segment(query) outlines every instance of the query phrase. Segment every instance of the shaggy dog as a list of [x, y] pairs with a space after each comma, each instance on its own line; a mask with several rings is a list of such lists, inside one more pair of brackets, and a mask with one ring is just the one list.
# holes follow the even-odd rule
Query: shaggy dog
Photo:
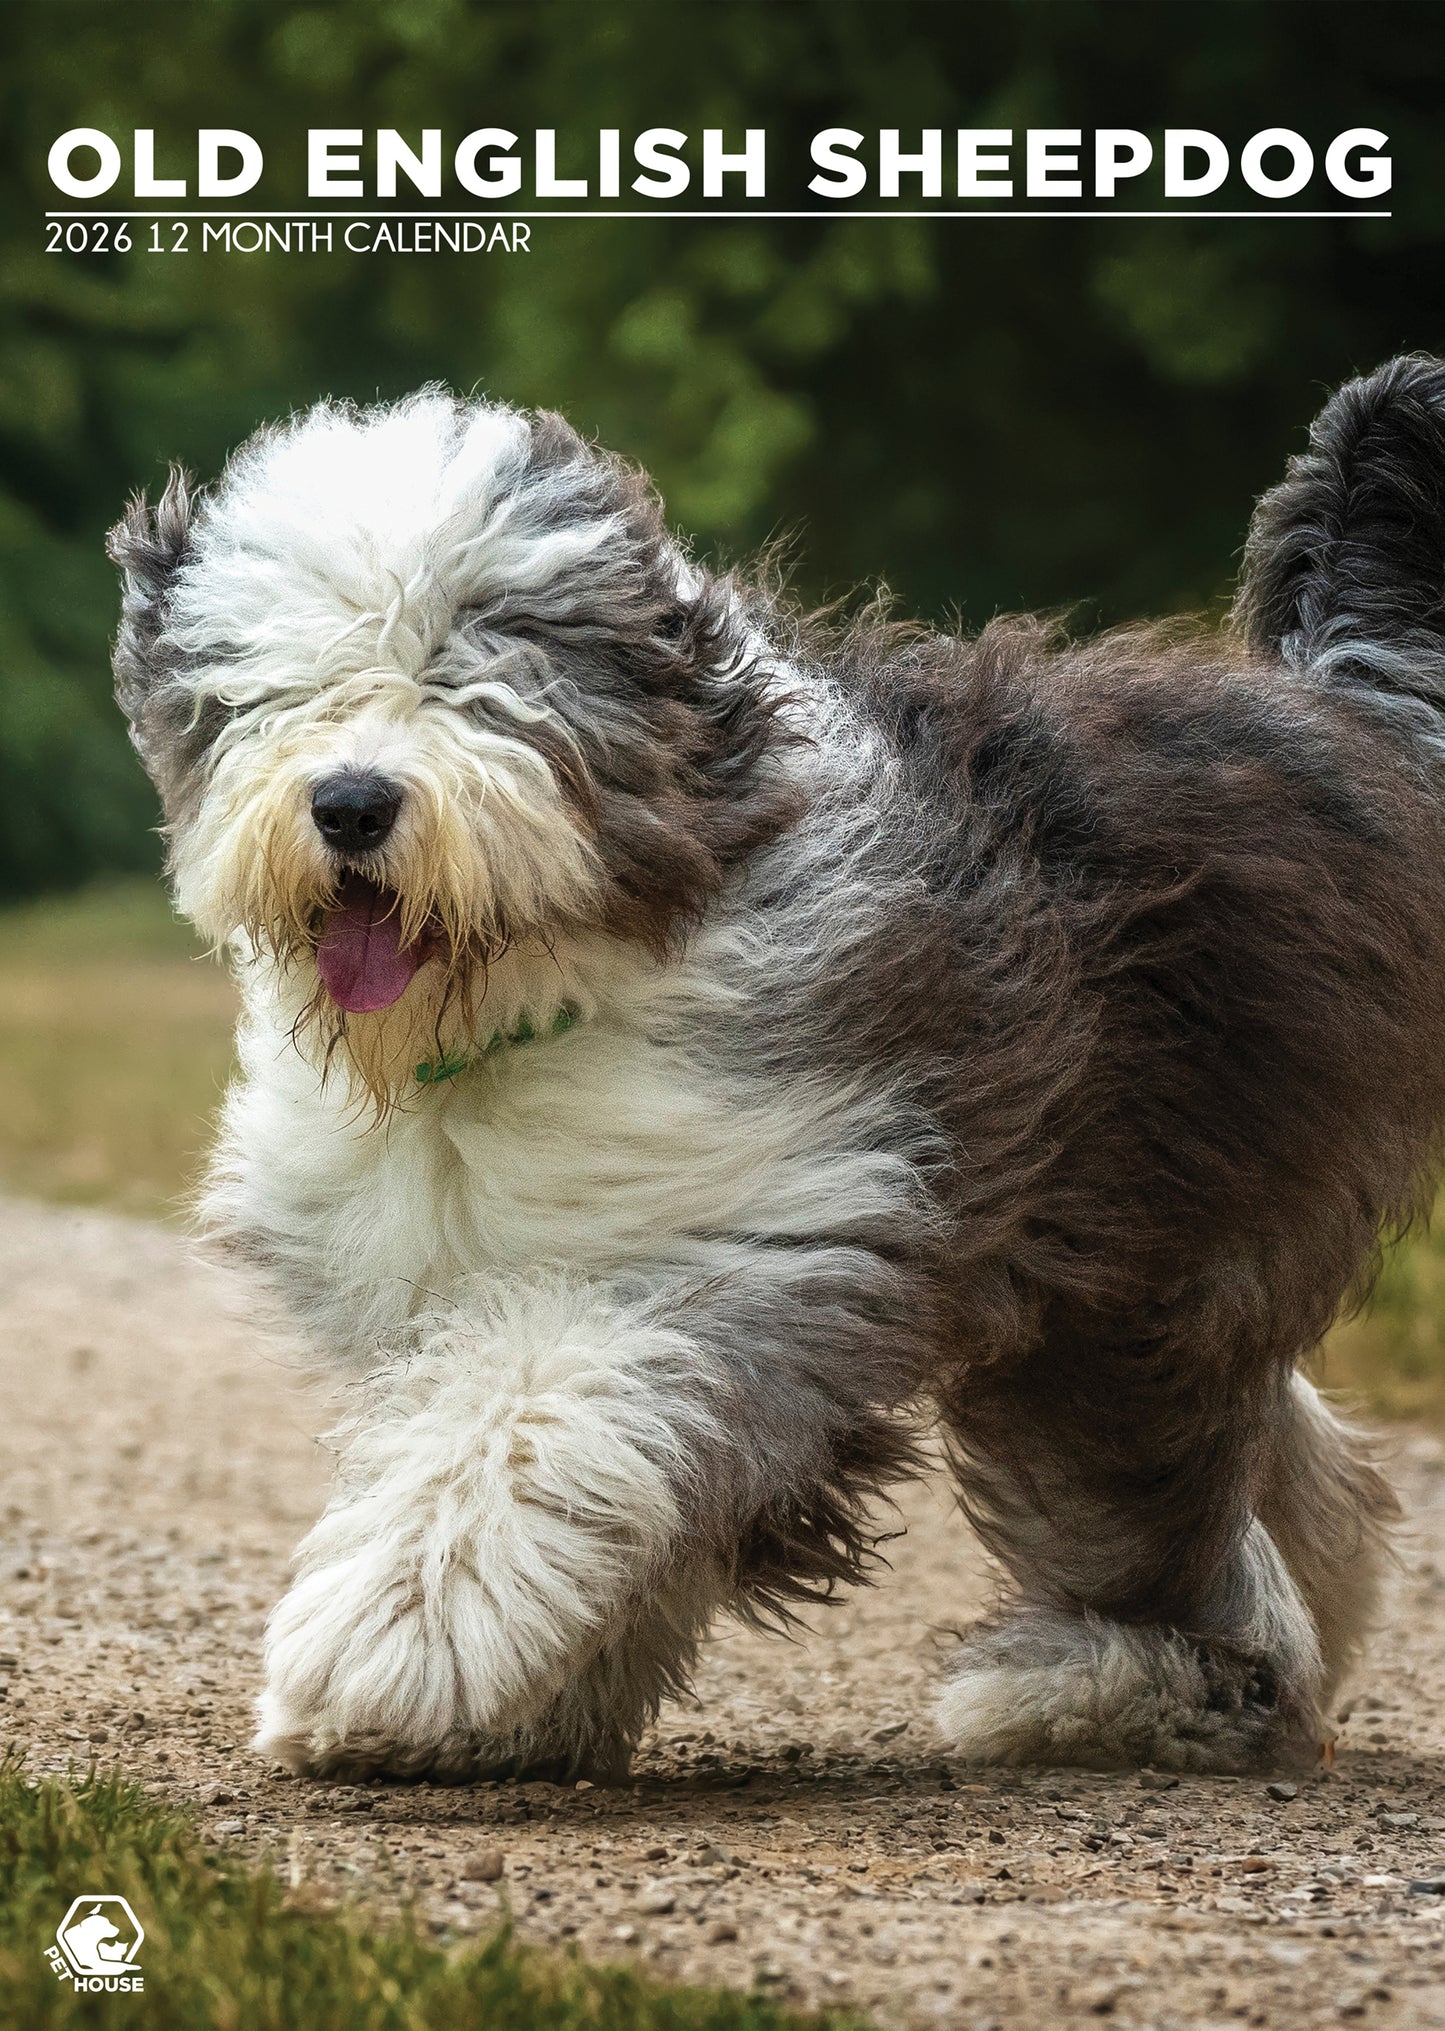
[[1134, 626], [1079, 645], [1037, 620], [999, 619], [970, 640], [868, 618], [835, 628], [800, 620], [774, 590], [704, 570], [669, 534], [648, 482], [556, 419], [427, 391], [390, 408], [323, 406], [254, 438], [202, 496], [176, 471], [155, 509], [135, 500], [110, 540], [125, 586], [118, 695], [164, 803], [179, 908], [233, 953], [244, 997], [240, 1059], [206, 1199], [210, 1224], [273, 1280], [347, 1399], [335, 1493], [268, 1628], [259, 1749], [297, 1770], [445, 1774], [544, 1768], [617, 1775], [720, 1609], [777, 1620], [868, 1570], [877, 1498], [916, 1464], [925, 1421], [941, 1426], [963, 1504], [1000, 1569], [997, 1611], [966, 1634], [939, 1699], [943, 1733], [964, 1757], [1239, 1770], [1315, 1752], [1330, 1696], [1371, 1618], [1393, 1504], [1360, 1443], [1296, 1369], [1427, 1194], [1445, 1107], [1445, 364], [1407, 357], [1342, 390], [1253, 524], [1233, 627], [1222, 635]]

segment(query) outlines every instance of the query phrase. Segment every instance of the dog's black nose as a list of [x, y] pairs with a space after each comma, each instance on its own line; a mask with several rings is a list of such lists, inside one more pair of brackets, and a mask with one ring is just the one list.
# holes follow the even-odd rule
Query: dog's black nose
[[394, 826], [403, 800], [399, 787], [373, 771], [346, 771], [325, 778], [314, 787], [310, 805], [312, 818], [326, 845], [338, 854], [359, 855], [381, 848]]

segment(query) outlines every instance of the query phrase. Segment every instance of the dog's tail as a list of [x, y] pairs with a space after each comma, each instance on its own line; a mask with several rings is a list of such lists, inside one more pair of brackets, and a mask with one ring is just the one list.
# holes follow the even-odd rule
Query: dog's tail
[[1252, 647], [1280, 654], [1287, 662], [1445, 711], [1445, 360], [1407, 354], [1340, 388], [1312, 425], [1308, 450], [1291, 460], [1283, 482], [1261, 498], [1251, 524], [1234, 616]]

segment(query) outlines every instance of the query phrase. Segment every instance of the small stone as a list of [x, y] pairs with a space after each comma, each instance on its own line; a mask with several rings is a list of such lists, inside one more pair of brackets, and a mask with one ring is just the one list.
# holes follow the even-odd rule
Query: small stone
[[203, 1806], [213, 1806], [229, 1804], [234, 1801], [234, 1793], [219, 1783], [211, 1783], [202, 1790], [199, 1801]]
[[462, 1863], [459, 1873], [462, 1881], [485, 1882], [494, 1882], [503, 1878], [505, 1865], [502, 1853], [495, 1849], [483, 1849]]
[[713, 1923], [708, 1932], [707, 1936], [709, 1944], [720, 1944], [736, 1941], [740, 1935], [737, 1924], [729, 1919], [719, 1919]]
[[1177, 1788], [1179, 1783], [1178, 1776], [1145, 1768], [1138, 1773], [1138, 1784], [1141, 1789], [1162, 1792]]
[[631, 1944], [636, 1942], [639, 1936], [637, 1928], [630, 1924], [623, 1924], [614, 1928], [612, 1936], [622, 1944]]
[[1408, 1892], [1413, 1895], [1445, 1897], [1445, 1871], [1416, 1879], [1412, 1879], [1408, 1885]]
[[577, 1793], [584, 1793], [589, 1792], [595, 1788], [592, 1781], [584, 1779], [580, 1779], [576, 1781], [574, 1788]]
[[905, 1720], [878, 1728], [873, 1731], [873, 1739], [881, 1743], [892, 1740], [904, 1733], [909, 1726], [909, 1721]]
[[779, 1963], [774, 1960], [763, 1960], [755, 1965], [755, 1978], [759, 1983], [772, 1984], [782, 1983], [786, 1978], [785, 1971]]
[[671, 1914], [676, 1906], [676, 1893], [661, 1884], [644, 1891], [637, 1901], [637, 1909], [645, 1916], [661, 1916]]
[[240, 1818], [224, 1820], [216, 1824], [215, 1833], [222, 1837], [231, 1837], [241, 1834], [244, 1830], [245, 1822]]
[[1270, 1871], [1274, 1865], [1270, 1859], [1261, 1855], [1250, 1855], [1241, 1859], [1239, 1866], [1243, 1874], [1258, 1874]]
[[1298, 1788], [1295, 1784], [1282, 1782], [1271, 1782], [1266, 1787], [1267, 1796], [1276, 1801], [1288, 1803], [1298, 1797]]
[[664, 1845], [659, 1844], [651, 1847], [645, 1852], [645, 1859], [653, 1862], [670, 1860], [670, 1850]]
[[725, 1849], [715, 1843], [705, 1842], [697, 1849], [697, 1859], [700, 1864], [707, 1865], [729, 1864], [733, 1858]]
[[1401, 1831], [1414, 1827], [1418, 1822], [1418, 1815], [1411, 1811], [1382, 1813], [1378, 1815], [1379, 1821], [1382, 1825]]

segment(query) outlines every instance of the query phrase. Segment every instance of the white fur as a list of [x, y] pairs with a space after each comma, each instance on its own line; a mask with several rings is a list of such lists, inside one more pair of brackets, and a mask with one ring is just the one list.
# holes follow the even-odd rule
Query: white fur
[[524, 418], [502, 407], [480, 406], [458, 442], [452, 402], [425, 391], [405, 402], [361, 416], [323, 404], [281, 432], [263, 435], [229, 472], [223, 513], [202, 518], [170, 603], [169, 633], [190, 655], [213, 662], [212, 688], [227, 701], [269, 708], [287, 696], [303, 698], [374, 670], [394, 671], [419, 682], [445, 648], [459, 611], [503, 594], [533, 593], [542, 597], [621, 533], [611, 519], [546, 528], [547, 486], [526, 481], [529, 432]]
[[[225, 708], [196, 809], [174, 843], [180, 905], [236, 956], [244, 997], [240, 1061], [205, 1202], [210, 1225], [271, 1268], [325, 1364], [352, 1389], [336, 1500], [301, 1549], [296, 1584], [270, 1623], [260, 1747], [299, 1769], [465, 1767], [513, 1753], [605, 1754], [677, 1677], [729, 1578], [705, 1545], [684, 1543], [676, 1505], [692, 1445], [728, 1445], [710, 1421], [707, 1360], [681, 1323], [693, 1292], [732, 1274], [802, 1305], [808, 1285], [850, 1267], [847, 1243], [815, 1241], [924, 1203], [908, 1131], [886, 1081], [792, 1080], [782, 1092], [694, 1047], [699, 1024], [747, 1006], [783, 968], [813, 965], [814, 909], [827, 908], [834, 949], [883, 902], [839, 863], [863, 775], [888, 764], [845, 732], [796, 757], [829, 817], [816, 847], [828, 882], [803, 885], [794, 923], [763, 927], [735, 894], [669, 962], [584, 930], [600, 879], [590, 836], [527, 730], [554, 716], [539, 625], [585, 642], [577, 583], [616, 584], [637, 567], [621, 517], [558, 512], [556, 469], [531, 464], [525, 419], [429, 393], [363, 417], [326, 406], [253, 444], [200, 515], [167, 608], [164, 653], [185, 666], [199, 713]], [[349, 1018], [342, 1049], [370, 1038], [372, 1081], [386, 1080], [384, 1119], [365, 1118], [306, 1015], [318, 988], [311, 939], [336, 874], [308, 813], [315, 782], [337, 769], [377, 769], [404, 793], [383, 876], [417, 921], [507, 948], [488, 963], [478, 1005], [445, 994], [441, 961], [426, 961], [393, 1016]], [[410, 1075], [434, 1022], [477, 1060], [453, 1082], [419, 1086]], [[578, 1017], [568, 1034], [485, 1055], [480, 1046], [527, 1016], [540, 1031], [564, 1005]], [[774, 683], [800, 682], [787, 710], [828, 726], [827, 696], [778, 654]], [[507, 608], [525, 613], [534, 632], [489, 626]], [[679, 550], [678, 583], [700, 583]]]
[[1399, 1505], [1375, 1464], [1376, 1443], [1338, 1416], [1309, 1380], [1298, 1372], [1291, 1379], [1292, 1410], [1273, 1485], [1265, 1490], [1260, 1510], [1317, 1630], [1321, 1659], [1321, 1703], [1332, 1704], [1382, 1615], [1392, 1568], [1389, 1528], [1398, 1519]]
[[[270, 1620], [259, 1748], [298, 1770], [463, 1771], [538, 1758], [618, 1767], [658, 1698], [682, 1680], [710, 1615], [732, 1595], [741, 1532], [819, 1495], [826, 1534], [832, 1402], [805, 1334], [795, 1395], [777, 1390], [747, 1450], [727, 1430], [727, 1388], [757, 1385], [746, 1304], [781, 1322], [774, 1355], [819, 1296], [848, 1289], [869, 1331], [891, 1273], [879, 1231], [921, 1239], [938, 1131], [892, 1089], [887, 1066], [771, 1081], [749, 1065], [749, 1012], [779, 990], [832, 989], [924, 878], [904, 842], [879, 853], [896, 759], [790, 642], [750, 641], [784, 724], [809, 736], [768, 765], [795, 771], [808, 795], [766, 912], [748, 901], [770, 878], [766, 848], [668, 960], [597, 931], [608, 874], [559, 742], [609, 751], [619, 704], [585, 670], [648, 565], [625, 514], [597, 510], [580, 467], [536, 457], [526, 418], [430, 393], [361, 416], [326, 405], [248, 448], [196, 522], [153, 649], [157, 666], [190, 688], [210, 742], [175, 829], [180, 905], [236, 958], [244, 998], [240, 1061], [204, 1206], [212, 1226], [270, 1269], [347, 1399], [335, 1500], [299, 1551], [297, 1582]], [[1232, 1713], [1193, 1638], [1028, 1607], [969, 1644], [940, 1710], [954, 1744], [988, 1760], [1146, 1758], [1202, 1769], [1253, 1753], [1248, 1700]], [[1215, 1629], [1280, 1661], [1293, 1706], [1305, 1713], [1353, 1639], [1374, 1567], [1368, 1545], [1354, 1607], [1331, 1618], [1330, 1587], [1348, 1561], [1349, 1489], [1318, 1469], [1326, 1415], [1302, 1403], [1299, 1513], [1255, 1522], [1210, 1609]], [[394, 1011], [340, 1015], [321, 995], [314, 948], [339, 875], [309, 816], [312, 789], [336, 770], [376, 771], [399, 789], [399, 821], [364, 872], [396, 897], [403, 938], [428, 954]], [[787, 1483], [792, 1405], [814, 1405], [807, 1486]], [[739, 1336], [728, 1375], [707, 1335], [732, 1288]], [[567, 1033], [489, 1051], [525, 1018], [541, 1033], [564, 1007], [577, 1019]], [[639, 829], [661, 818], [619, 763], [614, 788]], [[417, 1084], [416, 1059], [469, 1056], [454, 1079]], [[880, 1367], [870, 1414], [891, 1415], [903, 1390]], [[681, 587], [703, 586], [681, 551], [657, 537]], [[675, 639], [652, 617], [661, 668]]]
[[[1314, 1623], [1267, 1529], [1255, 1520], [1225, 1570], [1218, 1599], [1203, 1610], [1198, 1627], [1186, 1632], [1154, 1625], [1125, 1625], [1099, 1615], [1024, 1605], [1006, 1609], [998, 1622], [970, 1634], [938, 1698], [937, 1720], [952, 1748], [972, 1761], [1012, 1763], [1152, 1764], [1179, 1771], [1252, 1767], [1264, 1756], [1276, 1761], [1311, 1757], [1317, 1742], [1323, 1670]], [[1271, 1659], [1271, 1681], [1264, 1686], [1255, 1679], [1257, 1658]]]
[[[613, 518], [544, 527], [548, 485], [527, 479], [528, 426], [514, 411], [479, 407], [458, 439], [452, 402], [429, 392], [361, 419], [325, 405], [259, 442], [231, 468], [222, 511], [202, 513], [170, 601], [166, 642], [195, 665], [197, 710], [214, 698], [233, 715], [215, 744], [207, 795], [177, 861], [179, 906], [218, 944], [254, 915], [257, 891], [270, 881], [309, 897], [323, 891], [332, 874], [309, 818], [309, 786], [341, 768], [380, 768], [406, 791], [402, 819], [389, 853], [393, 879], [409, 900], [441, 900], [455, 921], [481, 925], [500, 916], [531, 924], [583, 910], [597, 887], [590, 842], [534, 746], [458, 710], [479, 700], [520, 729], [548, 714], [546, 662], [521, 643], [500, 643], [483, 676], [459, 667], [454, 638], [460, 617], [500, 597], [526, 599], [531, 610], [547, 614], [570, 573], [621, 536]], [[469, 850], [484, 833], [485, 855]]]
[[461, 1294], [454, 1308], [418, 1323], [412, 1347], [375, 1371], [343, 1437], [338, 1494], [298, 1553], [299, 1579], [270, 1622], [259, 1748], [299, 1769], [377, 1761], [394, 1768], [469, 1755], [494, 1761], [535, 1724], [551, 1698], [580, 1671], [627, 1599], [645, 1597], [665, 1566], [677, 1519], [668, 1473], [707, 1413], [686, 1395], [697, 1358], [682, 1336], [561, 1277], [489, 1284]]
[[[596, 871], [590, 842], [562, 799], [551, 772], [532, 746], [465, 721], [445, 694], [425, 690], [397, 671], [373, 670], [347, 679], [318, 694], [240, 716], [230, 737], [222, 736], [205, 800], [178, 862], [177, 900], [182, 910], [219, 945], [253, 914], [252, 899], [278, 882], [310, 899], [324, 893], [334, 876], [309, 814], [310, 790], [322, 778], [342, 770], [379, 770], [405, 792], [402, 814], [387, 853], [406, 897], [440, 905], [459, 921], [481, 925], [501, 915], [536, 923], [546, 912], [580, 910], [596, 892]], [[489, 846], [484, 859], [465, 849], [482, 826]]]
[[[209, 1205], [218, 1227], [261, 1237], [320, 1344], [362, 1374], [363, 1400], [345, 1447], [339, 1500], [302, 1549], [299, 1581], [272, 1621], [260, 1747], [297, 1767], [445, 1765], [470, 1744], [485, 1756], [526, 1731], [653, 1572], [681, 1553], [664, 1467], [685, 1471], [686, 1444], [699, 1438], [702, 1395], [677, 1386], [702, 1364], [682, 1335], [607, 1294], [620, 1274], [647, 1293], [746, 1267], [756, 1279], [805, 1278], [826, 1266], [828, 1250], [766, 1245], [893, 1209], [917, 1189], [910, 1167], [866, 1146], [881, 1102], [820, 1087], [771, 1097], [708, 1077], [680, 1044], [659, 1045], [645, 1027], [681, 992], [677, 972], [596, 965], [568, 980], [589, 1011], [568, 1035], [502, 1052], [449, 1086], [422, 1089], [380, 1129], [356, 1121], [253, 1002]], [[726, 1592], [704, 1564], [684, 1586], [688, 1641]], [[426, 1337], [389, 1382], [377, 1376], [376, 1350], [420, 1330]], [[536, 1425], [546, 1450], [522, 1472], [510, 1446]], [[584, 1715], [555, 1751], [575, 1750]], [[442, 1323], [415, 1324], [443, 1298]]]
[[949, 1748], [969, 1761], [988, 1764], [1050, 1763], [1108, 1767], [1136, 1764], [1179, 1770], [1215, 1770], [1251, 1760], [1251, 1746], [1241, 1735], [1232, 1714], [1212, 1707], [1203, 1669], [1191, 1640], [1175, 1631], [1146, 1625], [1128, 1626], [1094, 1615], [1039, 1611], [1030, 1617], [1037, 1653], [1033, 1660], [994, 1661], [986, 1647], [966, 1650], [939, 1693], [936, 1718]]

